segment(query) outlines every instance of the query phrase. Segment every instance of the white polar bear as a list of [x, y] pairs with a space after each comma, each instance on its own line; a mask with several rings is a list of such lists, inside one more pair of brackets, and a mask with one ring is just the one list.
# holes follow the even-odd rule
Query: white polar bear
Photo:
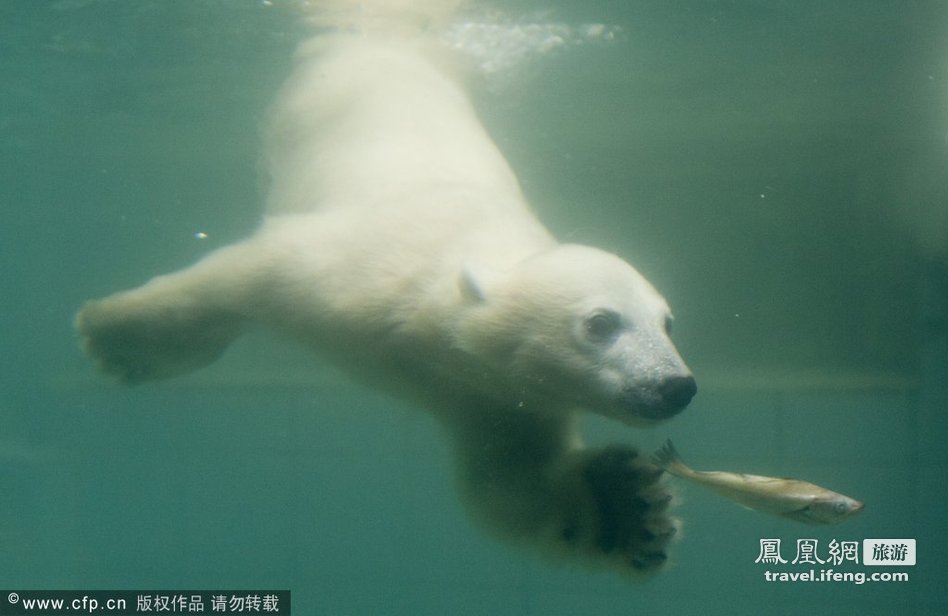
[[269, 193], [266, 219], [254, 237], [214, 252], [190, 268], [83, 306], [75, 322], [85, 349], [103, 371], [131, 383], [183, 374], [214, 361], [249, 323], [263, 323], [313, 347], [376, 384], [415, 398], [438, 418], [455, 443], [459, 486], [471, 514], [495, 534], [582, 560], [632, 572], [654, 571], [662, 564], [676, 523], [667, 513], [670, 496], [658, 480], [661, 472], [624, 445], [595, 450], [584, 447], [576, 425], [577, 411], [588, 410], [631, 424], [647, 424], [672, 416], [686, 406], [697, 389], [693, 378], [669, 339], [670, 310], [660, 295], [636, 270], [616, 256], [594, 248], [559, 244], [531, 213], [511, 169], [481, 125], [441, 46], [411, 27], [374, 26], [320, 35], [301, 46], [296, 68], [271, 111], [268, 135]]

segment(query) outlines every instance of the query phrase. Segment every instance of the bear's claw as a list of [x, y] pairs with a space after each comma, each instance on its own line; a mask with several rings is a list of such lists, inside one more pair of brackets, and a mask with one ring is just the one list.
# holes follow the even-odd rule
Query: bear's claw
[[677, 532], [677, 522], [666, 513], [674, 498], [659, 481], [662, 475], [661, 470], [638, 456], [634, 450], [619, 446], [612, 446], [590, 454], [585, 461], [582, 475], [592, 495], [599, 516], [595, 544], [603, 554], [624, 554], [625, 560], [635, 571], [648, 571], [658, 569], [667, 559], [665, 549]]

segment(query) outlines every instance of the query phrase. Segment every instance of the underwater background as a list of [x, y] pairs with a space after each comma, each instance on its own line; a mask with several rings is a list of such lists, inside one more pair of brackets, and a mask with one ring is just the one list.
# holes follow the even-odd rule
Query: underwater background
[[[585, 421], [590, 443], [631, 442], [647, 453], [670, 436], [692, 467], [802, 478], [865, 501], [865, 512], [839, 526], [811, 527], [751, 512], [691, 485], [678, 485], [684, 530], [668, 568], [652, 579], [631, 583], [613, 574], [547, 562], [497, 542], [471, 526], [454, 496], [449, 447], [427, 414], [363, 387], [289, 342], [257, 332], [237, 343], [217, 364], [185, 378], [128, 389], [97, 374], [80, 349], [71, 322], [81, 302], [142, 283], [252, 232], [261, 216], [260, 124], [269, 102], [289, 71], [294, 46], [308, 34], [290, 0], [0, 0], [0, 587], [7, 589], [291, 589], [297, 614], [831, 614], [948, 614], [948, 460], [948, 2], [941, 0], [680, 0], [496, 1], [503, 24], [605, 24], [610, 37], [569, 40], [475, 84], [475, 98], [486, 125], [512, 164], [539, 216], [561, 239], [598, 245], [626, 257], [666, 295], [676, 314], [674, 340], [698, 379], [699, 393], [685, 413], [651, 430], [636, 430], [592, 416]], [[762, 539], [781, 539], [783, 558], [793, 560], [798, 539], [815, 539], [823, 561], [830, 543], [871, 538], [916, 538], [917, 566], [873, 567], [851, 562], [814, 566], [839, 572], [908, 572], [907, 582], [767, 582], [764, 571], [799, 573], [813, 565], [757, 563]]]

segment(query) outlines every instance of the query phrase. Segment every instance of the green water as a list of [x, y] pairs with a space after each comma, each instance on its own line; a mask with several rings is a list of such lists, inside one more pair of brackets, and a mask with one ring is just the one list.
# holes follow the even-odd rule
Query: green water
[[[689, 486], [680, 486], [685, 531], [666, 572], [633, 586], [610, 574], [547, 564], [472, 529], [452, 490], [448, 447], [427, 415], [360, 387], [291, 344], [258, 333], [239, 343], [217, 365], [183, 380], [128, 389], [97, 376], [79, 350], [70, 322], [80, 303], [177, 268], [251, 231], [259, 221], [259, 122], [303, 34], [288, 2], [243, 0], [0, 0], [0, 583], [1, 588], [290, 588], [298, 614], [945, 614], [948, 553], [942, 527], [948, 498], [948, 101], [948, 3], [804, 0], [509, 2], [508, 11], [571, 24], [602, 22], [622, 29], [613, 42], [572, 46], [526, 67], [515, 81], [475, 93], [485, 121], [516, 170], [541, 218], [561, 237], [599, 245], [628, 257], [666, 295], [675, 310], [675, 341], [699, 380], [699, 394], [686, 413], [645, 433], [595, 418], [586, 422], [591, 443], [629, 442], [649, 451], [670, 435], [693, 466], [807, 478], [866, 501], [864, 513], [839, 527], [812, 528], [754, 514]], [[841, 563], [835, 571], [908, 571], [907, 583], [768, 583], [757, 559], [762, 538], [780, 538], [789, 561], [798, 539], [817, 538], [822, 557], [831, 539], [916, 538], [918, 565], [896, 569]], [[810, 568], [789, 564], [769, 569], [796, 573]]]

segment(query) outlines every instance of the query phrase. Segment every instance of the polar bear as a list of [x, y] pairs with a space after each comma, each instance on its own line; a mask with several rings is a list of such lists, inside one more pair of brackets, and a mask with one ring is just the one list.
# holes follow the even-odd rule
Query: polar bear
[[668, 512], [671, 496], [660, 479], [661, 471], [624, 444], [598, 449], [585, 447], [577, 423], [580, 412], [597, 413], [631, 425], [650, 425], [680, 412], [697, 392], [694, 379], [669, 338], [670, 310], [662, 296], [631, 266], [617, 256], [592, 247], [558, 243], [531, 212], [511, 168], [480, 123], [447, 50], [413, 17], [399, 20], [397, 1], [387, 0], [382, 19], [320, 33], [300, 47], [294, 72], [277, 98], [268, 121], [266, 155], [270, 179], [265, 220], [251, 238], [218, 250], [183, 271], [155, 278], [140, 287], [85, 304], [75, 322], [85, 350], [103, 371], [129, 383], [172, 377], [211, 363], [248, 325], [262, 323], [318, 350], [370, 383], [416, 400], [437, 418], [453, 441], [459, 490], [473, 518], [500, 538], [536, 546], [549, 554], [638, 574], [659, 570], [678, 522]]

